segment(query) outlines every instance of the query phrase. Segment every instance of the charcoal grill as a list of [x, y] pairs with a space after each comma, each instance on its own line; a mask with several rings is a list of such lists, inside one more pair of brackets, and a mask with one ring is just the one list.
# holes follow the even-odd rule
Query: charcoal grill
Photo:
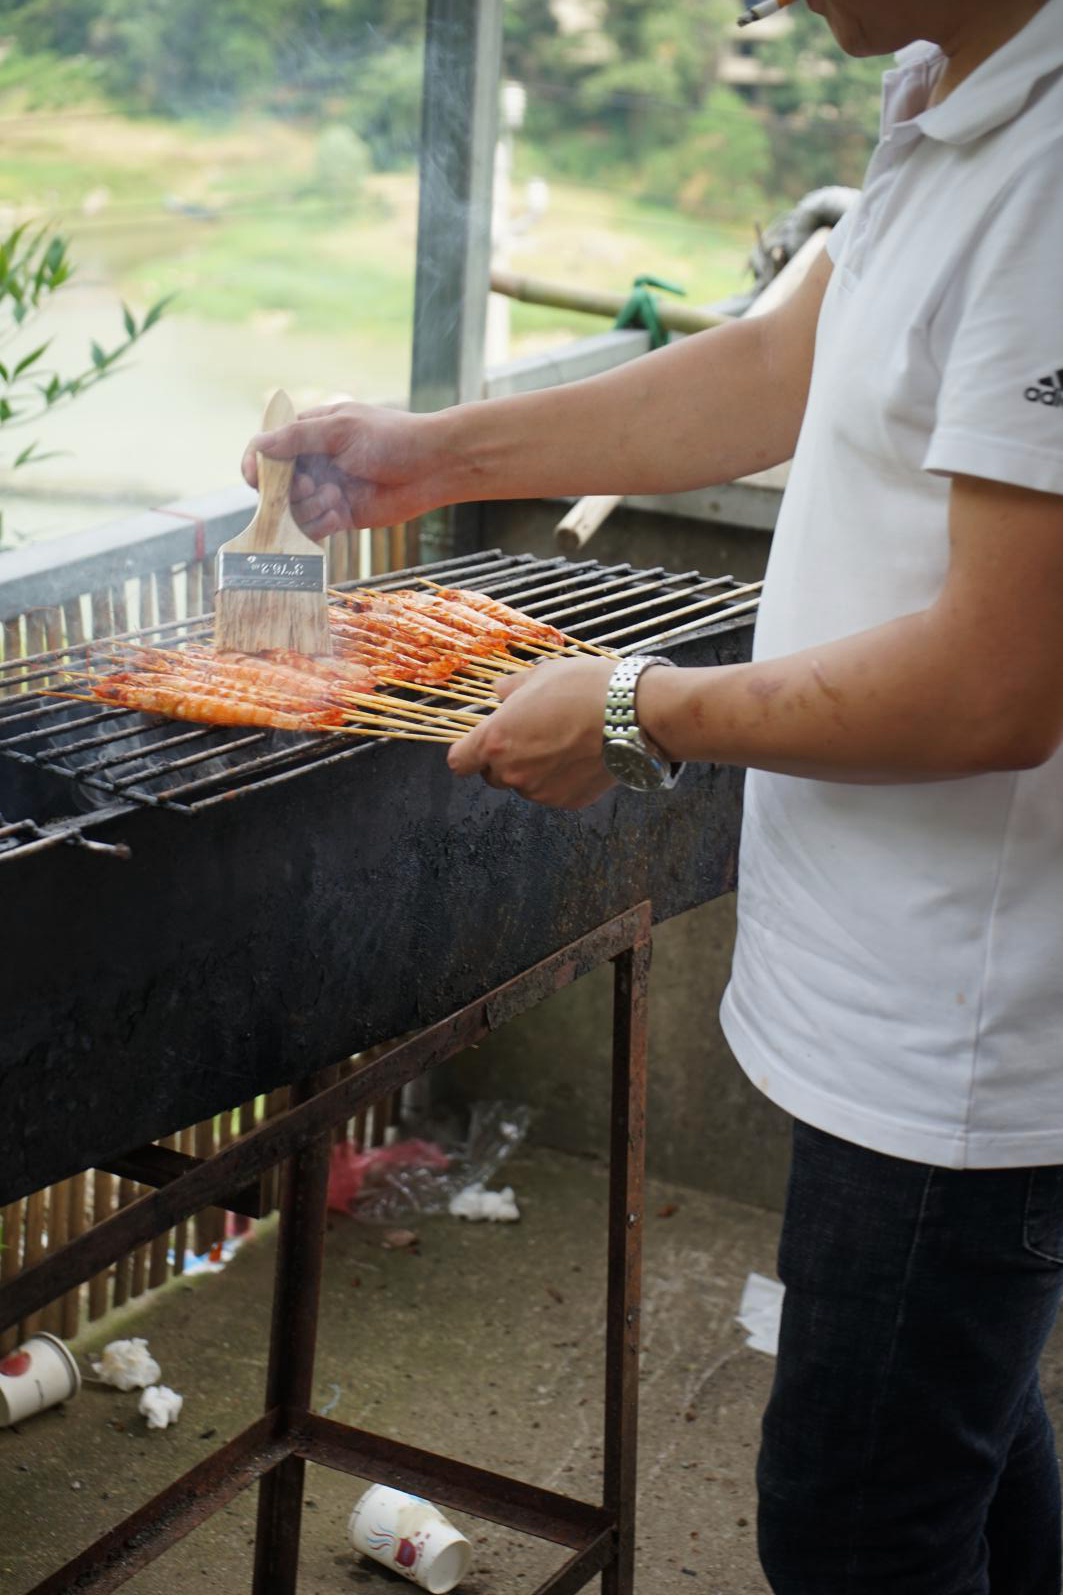
[[[737, 771], [693, 766], [675, 792], [650, 798], [619, 791], [582, 814], [545, 810], [472, 781], [455, 781], [437, 745], [192, 726], [114, 708], [42, 696], [38, 689], [84, 659], [84, 649], [0, 666], [0, 685], [23, 688], [0, 698], [0, 878], [20, 914], [0, 972], [0, 1090], [0, 1204], [289, 1082], [321, 1065], [437, 1020], [640, 900], [650, 899], [656, 919], [667, 918], [732, 888], [741, 796]], [[755, 594], [729, 579], [484, 553], [379, 578], [382, 587], [408, 586], [424, 576], [489, 592], [588, 641], [625, 651], [653, 648], [685, 663], [728, 663], [748, 656]], [[202, 622], [155, 628], [139, 637], [177, 641], [207, 630]]]
[[[19, 934], [4, 952], [0, 1052], [0, 1204], [87, 1167], [120, 1167], [157, 1188], [0, 1288], [1, 1330], [210, 1203], [250, 1212], [261, 1173], [286, 1160], [265, 1416], [38, 1587], [42, 1591], [111, 1590], [251, 1483], [261, 1481], [253, 1589], [295, 1590], [305, 1461], [405, 1487], [568, 1547], [572, 1555], [542, 1590], [577, 1590], [602, 1571], [604, 1591], [632, 1590], [647, 978], [651, 925], [733, 887], [741, 797], [739, 771], [695, 766], [675, 791], [647, 797], [619, 790], [580, 814], [544, 810], [475, 782], [454, 781], [437, 746], [194, 727], [42, 695], [83, 650], [14, 662], [0, 671], [0, 878], [19, 907]], [[603, 1503], [590, 1504], [333, 1422], [309, 1411], [331, 1129], [607, 959], [615, 964]], [[686, 664], [730, 664], [748, 657], [755, 592], [729, 579], [510, 557], [495, 551], [388, 575], [379, 586], [410, 586], [423, 577], [484, 590], [583, 639], [624, 652], [653, 649]], [[157, 1139], [287, 1082], [294, 1106], [206, 1160], [152, 1146]], [[418, 1034], [337, 1081], [315, 1068], [414, 1029]], [[184, 622], [138, 634], [152, 640], [200, 636], [207, 622]]]

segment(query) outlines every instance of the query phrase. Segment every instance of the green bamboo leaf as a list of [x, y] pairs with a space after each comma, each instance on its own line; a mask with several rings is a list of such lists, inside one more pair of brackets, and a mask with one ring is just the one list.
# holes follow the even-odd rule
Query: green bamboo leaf
[[140, 329], [141, 334], [148, 331], [161, 317], [167, 307], [176, 297], [175, 292], [165, 296], [150, 307]]
[[136, 322], [129, 309], [124, 303], [122, 309], [124, 326], [129, 339], [133, 340], [137, 335]]
[[32, 352], [19, 361], [12, 373], [12, 380], [27, 370], [46, 352], [52, 340], [48, 340]]
[[103, 370], [106, 366], [108, 362], [108, 357], [100, 345], [95, 340], [91, 344], [91, 356], [94, 367], [98, 370]]

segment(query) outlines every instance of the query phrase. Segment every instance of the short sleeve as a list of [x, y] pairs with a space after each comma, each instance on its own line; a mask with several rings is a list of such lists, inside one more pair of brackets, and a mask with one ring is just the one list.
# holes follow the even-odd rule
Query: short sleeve
[[952, 328], [947, 345], [932, 435], [923, 464], [926, 470], [946, 474], [965, 474], [1058, 494], [1062, 493], [1062, 206], [1060, 145], [1056, 143], [1032, 155], [1024, 170], [989, 211], [949, 311]]

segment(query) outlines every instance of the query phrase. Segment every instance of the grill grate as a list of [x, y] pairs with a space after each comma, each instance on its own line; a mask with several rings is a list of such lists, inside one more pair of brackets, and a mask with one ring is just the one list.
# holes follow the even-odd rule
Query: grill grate
[[[82, 835], [87, 823], [140, 804], [193, 813], [260, 787], [292, 779], [306, 769], [356, 757], [373, 742], [356, 736], [190, 726], [132, 711], [48, 697], [43, 691], [63, 670], [80, 668], [94, 647], [90, 644], [0, 664], [0, 755], [32, 771], [48, 773], [69, 786], [74, 813], [43, 824], [29, 819], [0, 824], [0, 859], [63, 843], [121, 852]], [[705, 578], [697, 572], [669, 573], [661, 568], [647, 570], [487, 551], [346, 584], [350, 587], [400, 588], [419, 584], [421, 577], [486, 592], [581, 639], [624, 654], [661, 648], [708, 631], [749, 624], [762, 584], [739, 585], [732, 577]], [[123, 638], [179, 645], [209, 636], [209, 617], [122, 633]], [[411, 700], [434, 702], [431, 689], [410, 689]]]

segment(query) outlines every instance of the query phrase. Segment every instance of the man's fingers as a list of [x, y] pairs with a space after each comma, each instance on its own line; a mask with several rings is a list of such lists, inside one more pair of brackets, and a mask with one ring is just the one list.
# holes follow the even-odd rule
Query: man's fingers
[[487, 766], [484, 750], [484, 725], [476, 728], [449, 747], [447, 758], [449, 767], [454, 774], [461, 776], [475, 775]]
[[336, 442], [339, 433], [331, 415], [301, 419], [270, 432], [255, 434], [249, 445], [249, 451], [261, 453], [271, 458], [281, 460], [294, 460], [302, 454], [307, 455], [336, 453], [329, 446], [331, 441]]
[[496, 697], [502, 702], [511, 697], [529, 683], [536, 672], [542, 668], [539, 664], [528, 669], [514, 672], [498, 681]]

